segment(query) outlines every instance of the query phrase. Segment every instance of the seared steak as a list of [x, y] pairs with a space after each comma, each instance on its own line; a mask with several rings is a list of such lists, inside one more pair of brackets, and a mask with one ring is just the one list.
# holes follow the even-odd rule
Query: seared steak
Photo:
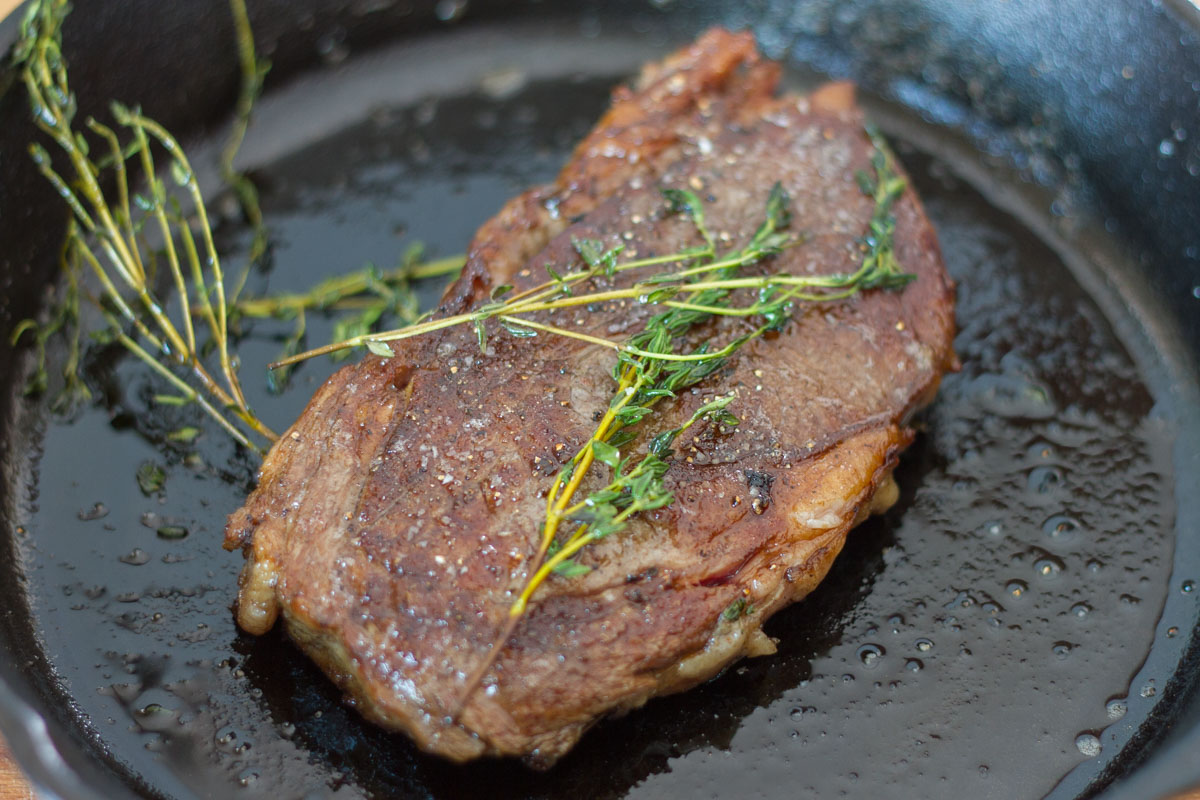
[[[894, 207], [896, 258], [916, 279], [901, 291], [870, 290], [843, 301], [801, 305], [782, 333], [748, 343], [720, 371], [677, 398], [661, 401], [631, 451], [644, 453], [647, 435], [682, 424], [706, 399], [736, 391], [734, 429], [702, 421], [680, 437], [666, 482], [676, 501], [582, 552], [586, 576], [553, 576], [542, 586], [477, 691], [464, 696], [467, 676], [487, 659], [537, 548], [547, 489], [561, 464], [586, 442], [613, 393], [613, 351], [562, 337], [517, 338], [495, 327], [482, 353], [468, 325], [394, 343], [394, 358], [370, 356], [332, 376], [266, 458], [254, 494], [228, 521], [225, 546], [246, 552], [237, 617], [244, 630], [262, 634], [282, 615], [289, 634], [339, 685], [366, 717], [406, 733], [424, 749], [458, 761], [485, 755], [516, 755], [545, 766], [566, 752], [596, 719], [704, 681], [741, 657], [774, 650], [760, 627], [775, 611], [807, 595], [825, 575], [852, 526], [897, 497], [890, 473], [912, 436], [905, 422], [933, 396], [943, 371], [953, 368], [953, 286], [944, 272], [935, 235], [915, 195], [907, 189]], [[615, 92], [612, 106], [553, 183], [510, 201], [474, 238], [463, 275], [447, 293], [439, 316], [486, 304], [495, 285], [532, 286], [580, 262], [571, 240], [589, 238], [626, 245], [622, 258], [675, 252], [698, 244], [697, 230], [684, 215], [668, 213], [662, 187], [689, 188], [704, 199], [709, 228], [721, 243], [745, 243], [759, 224], [771, 185], [779, 181], [792, 198], [793, 226], [810, 238], [749, 270], [811, 274], [854, 271], [875, 202], [856, 185], [855, 170], [868, 169], [873, 148], [848, 85], [832, 84], [806, 96], [773, 96], [779, 69], [760, 60], [750, 36], [715, 30]], [[542, 314], [542, 321], [617, 340], [633, 335], [659, 307], [623, 302]], [[726, 316], [693, 336], [725, 343], [755, 323]], [[631, 273], [619, 273], [604, 285], [628, 285]], [[583, 492], [607, 481], [595, 475]]]

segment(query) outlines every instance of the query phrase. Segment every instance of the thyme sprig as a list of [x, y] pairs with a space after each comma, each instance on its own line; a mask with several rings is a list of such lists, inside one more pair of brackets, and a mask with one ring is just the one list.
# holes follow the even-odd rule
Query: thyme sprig
[[[531, 596], [551, 573], [573, 576], [590, 573], [590, 567], [572, 559], [586, 546], [623, 530], [634, 514], [663, 508], [673, 502], [673, 495], [664, 488], [663, 479], [670, 467], [671, 446], [679, 435], [698, 422], [706, 419], [723, 426], [731, 427], [738, 424], [737, 418], [724, 409], [737, 397], [732, 393], [705, 403], [682, 425], [655, 435], [647, 445], [647, 452], [634, 464], [634, 455], [622, 457], [620, 449], [611, 443], [621, 433], [631, 433], [620, 429], [605, 440], [593, 439], [589, 442], [594, 461], [610, 467], [613, 477], [609, 484], [591, 493], [584, 499], [562, 508], [561, 519], [580, 524], [568, 538], [554, 538], [547, 550], [548, 557], [530, 579], [510, 613], [516, 616], [523, 612]], [[621, 410], [635, 413], [617, 415], [627, 429], [651, 411], [649, 407], [627, 405]]]
[[61, 367], [62, 387], [51, 402], [51, 411], [61, 414], [68, 414], [93, 396], [79, 373], [83, 352], [82, 333], [79, 317], [80, 277], [81, 271], [79, 259], [71, 243], [73, 237], [67, 236], [60, 250], [60, 269], [64, 277], [64, 286], [59, 290], [59, 296], [53, 304], [50, 318], [40, 325], [35, 319], [24, 319], [16, 324], [10, 334], [10, 342], [15, 345], [27, 332], [32, 333], [37, 352], [34, 370], [27, 381], [22, 393], [29, 395], [45, 393], [49, 386], [49, 374], [47, 370], [47, 344], [52, 337], [62, 334], [67, 340], [67, 355]]
[[[510, 285], [495, 288], [491, 301], [469, 312], [423, 321], [400, 329], [359, 335], [278, 360], [268, 366], [275, 370], [322, 354], [332, 354], [353, 347], [368, 345], [373, 353], [386, 357], [392, 354], [389, 343], [465, 324], [473, 326], [482, 351], [486, 345], [486, 324], [494, 319], [513, 336], [528, 337], [541, 331], [609, 348], [623, 356], [678, 361], [706, 361], [716, 355], [727, 356], [741, 344], [732, 343], [719, 353], [677, 354], [647, 350], [641, 340], [616, 341], [530, 319], [521, 315], [620, 300], [631, 300], [697, 315], [754, 317], [778, 314], [789, 301], [821, 302], [844, 299], [868, 288], [901, 288], [914, 277], [902, 272], [890, 250], [890, 204], [895, 200], [895, 174], [884, 157], [882, 178], [865, 178], [882, 186], [877, 203], [887, 203], [882, 215], [873, 220], [864, 244], [869, 252], [856, 272], [821, 275], [770, 274], [735, 278], [736, 271], [804, 240], [802, 236], [787, 237], [777, 229], [768, 200], [768, 217], [746, 247], [713, 259], [713, 243], [662, 256], [618, 263], [621, 245], [606, 251], [598, 240], [576, 240], [575, 248], [587, 267], [560, 274], [547, 267], [552, 279], [512, 295]], [[655, 274], [622, 288], [575, 293], [576, 286], [598, 277], [673, 263], [693, 264], [681, 270]], [[758, 299], [751, 304], [731, 307], [717, 301], [736, 289], [758, 289]], [[684, 190], [672, 190], [692, 197], [685, 206], [668, 194], [673, 209], [685, 209], [699, 205], [699, 199]], [[786, 195], [775, 199], [779, 209], [786, 214]], [[678, 300], [680, 292], [699, 293]]]
[[[751, 340], [783, 325], [790, 316], [792, 299], [784, 292], [770, 288], [761, 291], [754, 305], [762, 319], [758, 326], [712, 351], [707, 341], [688, 353], [675, 352], [694, 327], [729, 308], [731, 289], [725, 286], [742, 267], [797, 243], [801, 238], [785, 231], [790, 222], [789, 198], [778, 182], [769, 194], [763, 223], [744, 247], [717, 258], [714, 240], [706, 227], [701, 200], [686, 189], [665, 193], [672, 211], [687, 214], [706, 245], [688, 253], [697, 264], [676, 274], [688, 274], [669, 286], [662, 286], [664, 276], [659, 276], [653, 294], [687, 298], [681, 301], [647, 297], [643, 302], [657, 302], [669, 309], [649, 318], [642, 329], [620, 346], [613, 376], [618, 386], [594, 433], [559, 473], [548, 494], [540, 547], [532, 562], [533, 573], [510, 609], [510, 617], [522, 616], [533, 594], [550, 573], [583, 546], [624, 527], [631, 515], [625, 511], [649, 503], [643, 510], [652, 510], [659, 498], [671, 499], [662, 487], [663, 457], [678, 434], [701, 419], [717, 414], [725, 424], [736, 425], [736, 419], [725, 410], [733, 396], [706, 403], [684, 426], [651, 438], [646, 455], [638, 465], [637, 483], [619, 483], [628, 461], [620, 459], [619, 448], [635, 440], [632, 428], [649, 416], [659, 401], [694, 386], [721, 368], [735, 351]], [[596, 460], [610, 467], [623, 491], [628, 490], [628, 505], [624, 508], [613, 505], [614, 483], [576, 505], [571, 501]], [[580, 523], [550, 560], [543, 563], [565, 521]]]
[[891, 209], [904, 191], [907, 182], [894, 169], [889, 148], [880, 130], [873, 124], [867, 123], [866, 131], [874, 147], [871, 159], [874, 176], [860, 170], [854, 174], [861, 191], [874, 199], [875, 203], [867, 234], [862, 241], [867, 250], [862, 267], [869, 275], [864, 288], [889, 287], [889, 281], [894, 281], [896, 276], [903, 274], [894, 252], [893, 243], [896, 221]]
[[[276, 436], [247, 405], [231, 354], [224, 276], [201, 193], [189, 160], [176, 139], [159, 124], [135, 109], [114, 102], [111, 107], [115, 128], [91, 118], [76, 124], [76, 99], [71, 90], [61, 44], [61, 27], [70, 7], [66, 0], [44, 0], [31, 4], [22, 22], [13, 57], [29, 97], [36, 125], [56, 144], [69, 169], [60, 172], [45, 147], [34, 142], [29, 149], [36, 166], [70, 208], [72, 217], [65, 243], [69, 260], [92, 271], [102, 287], [103, 304], [115, 339], [161, 374], [178, 368], [202, 389], [189, 395], [208, 398], [200, 405], [240, 443], [260, 453]], [[155, 268], [160, 258], [166, 263], [179, 306], [174, 312], [156, 296], [153, 287]], [[201, 356], [198, 329], [206, 332], [218, 365], [212, 370]], [[155, 152], [166, 154], [166, 170], [175, 186], [170, 190], [160, 174]], [[148, 247], [149, 234], [161, 239], [161, 255]], [[115, 190], [106, 193], [100, 182], [106, 170]], [[140, 193], [130, 191], [138, 172], [145, 187]], [[92, 142], [99, 143], [100, 155], [92, 159]], [[236, 12], [243, 0], [231, 0]]]
[[[906, 184], [894, 169], [882, 137], [871, 130], [873, 175], [858, 174], [859, 187], [876, 202], [863, 244], [865, 258], [854, 273], [823, 276], [793, 276], [780, 273], [738, 278], [740, 268], [797, 243], [800, 238], [785, 231], [790, 223], [789, 198], [778, 183], [771, 189], [763, 222], [744, 248], [718, 257], [698, 197], [682, 189], [665, 193], [672, 210], [688, 214], [705, 244], [675, 257], [686, 267], [636, 282], [632, 288], [533, 301], [540, 309], [632, 297], [668, 308], [648, 319], [643, 329], [624, 343], [613, 345], [619, 353], [613, 375], [618, 387], [594, 432], [560, 471], [548, 493], [541, 541], [527, 568], [528, 575], [488, 653], [467, 680], [451, 716], [457, 717], [495, 662], [538, 588], [553, 574], [576, 577], [591, 570], [576, 557], [585, 547], [625, 529], [634, 515], [667, 507], [674, 501], [663, 480], [670, 468], [671, 445], [682, 432], [703, 419], [726, 429], [739, 423], [727, 409], [735, 396], [718, 397], [702, 405], [684, 425], [652, 436], [641, 458], [621, 454], [620, 448], [637, 440], [633, 428], [653, 413], [654, 406], [664, 397], [673, 397], [719, 370], [734, 352], [751, 340], [787, 325], [796, 303], [842, 299], [867, 289], [900, 289], [916, 277], [902, 271], [893, 251], [894, 218], [892, 208]], [[712, 352], [706, 342], [686, 354], [675, 351], [697, 325], [719, 315], [756, 319], [757, 326]], [[593, 273], [601, 267], [610, 275], [622, 270], [613, 251], [600, 254], [595, 244], [575, 247]], [[596, 461], [610, 469], [611, 481], [580, 501], [573, 500]], [[511, 325], [523, 324], [537, 331], [553, 327], [516, 318], [528, 305], [495, 314]], [[754, 302], [737, 307], [729, 301], [736, 289], [757, 289]], [[553, 331], [580, 338], [576, 331]], [[482, 321], [477, 317], [470, 320], [479, 329]]]

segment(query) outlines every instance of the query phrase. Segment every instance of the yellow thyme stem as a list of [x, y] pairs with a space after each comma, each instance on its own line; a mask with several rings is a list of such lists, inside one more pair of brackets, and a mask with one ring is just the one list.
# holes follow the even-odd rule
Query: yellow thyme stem
[[[304, 293], [291, 293], [236, 301], [233, 307], [243, 316], [257, 318], [271, 318], [285, 312], [291, 312], [303, 309], [338, 308], [350, 301], [345, 298], [368, 291], [371, 279], [361, 271], [348, 275], [324, 281]], [[466, 258], [460, 254], [400, 268], [382, 274], [379, 279], [385, 282], [404, 280], [416, 280], [453, 274], [461, 270]], [[326, 305], [325, 298], [339, 298], [335, 303]]]

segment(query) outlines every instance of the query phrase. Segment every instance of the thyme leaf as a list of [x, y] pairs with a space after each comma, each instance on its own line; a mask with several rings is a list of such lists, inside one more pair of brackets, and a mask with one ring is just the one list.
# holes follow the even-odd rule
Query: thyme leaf
[[141, 463], [135, 475], [139, 488], [145, 496], [151, 496], [161, 491], [165, 485], [166, 474], [162, 467], [151, 461]]
[[730, 605], [725, 608], [721, 615], [722, 620], [728, 622], [732, 622], [754, 613], [755, 609], [754, 605], [748, 603], [744, 597], [739, 597], [733, 601]]
[[366, 345], [367, 349], [373, 354], [385, 358], [390, 358], [394, 356], [394, 352], [388, 344], [372, 340], [367, 340]]
[[618, 254], [624, 249], [623, 244], [605, 250], [603, 242], [593, 239], [572, 239], [572, 243], [575, 250], [594, 273], [603, 274], [609, 277], [615, 274]]

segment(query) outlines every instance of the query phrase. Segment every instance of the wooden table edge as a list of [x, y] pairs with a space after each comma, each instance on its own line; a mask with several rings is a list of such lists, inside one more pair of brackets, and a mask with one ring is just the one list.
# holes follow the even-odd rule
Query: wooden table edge
[[[32, 800], [34, 796], [33, 790], [16, 763], [2, 737], [0, 737], [0, 800]], [[20, 4], [21, 0], [0, 0], [0, 20], [4, 19]]]

